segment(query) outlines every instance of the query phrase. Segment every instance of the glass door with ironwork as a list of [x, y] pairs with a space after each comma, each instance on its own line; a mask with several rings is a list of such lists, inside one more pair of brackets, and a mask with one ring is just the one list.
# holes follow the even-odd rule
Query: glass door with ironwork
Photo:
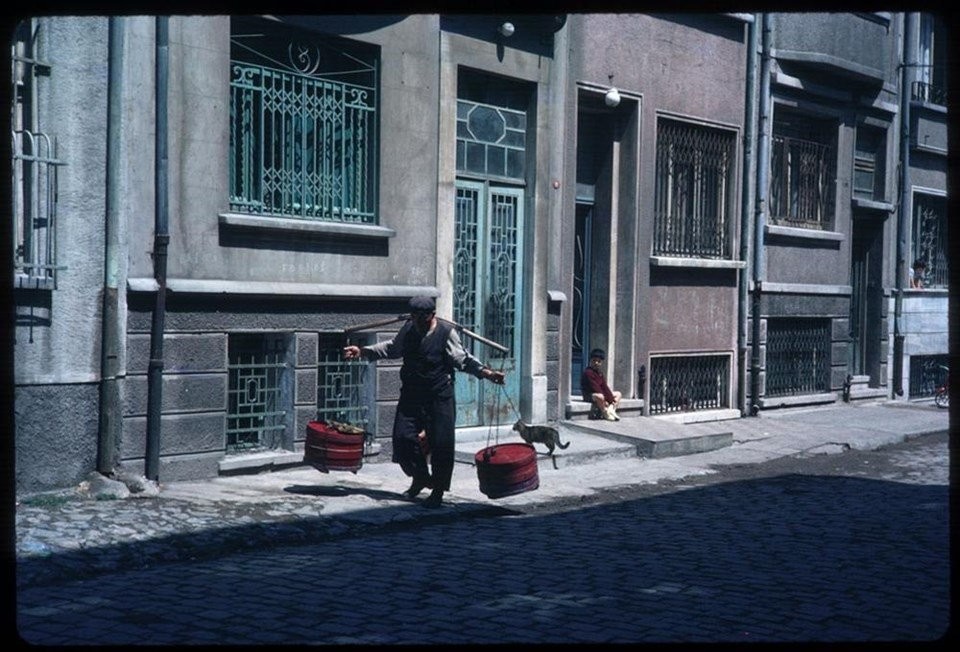
[[503, 353], [465, 336], [461, 338], [466, 349], [495, 369], [502, 369], [506, 374], [506, 398], [497, 395], [499, 388], [462, 372], [456, 375], [457, 426], [487, 425], [507, 421], [512, 413], [510, 403], [519, 408], [519, 356], [521, 332], [522, 278], [523, 189], [493, 186], [488, 182], [457, 180], [456, 187], [453, 318], [462, 326], [508, 348], [509, 352]]

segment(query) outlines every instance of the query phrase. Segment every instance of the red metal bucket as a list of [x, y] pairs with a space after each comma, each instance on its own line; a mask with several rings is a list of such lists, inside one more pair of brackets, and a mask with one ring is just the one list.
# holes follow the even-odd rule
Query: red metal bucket
[[539, 487], [537, 452], [531, 444], [523, 443], [509, 443], [485, 448], [475, 453], [475, 460], [481, 492], [490, 498], [499, 498], [534, 490]]
[[325, 473], [332, 470], [355, 472], [362, 467], [364, 444], [364, 432], [357, 428], [340, 424], [332, 424], [322, 421], [312, 421], [307, 424], [304, 451], [304, 462]]

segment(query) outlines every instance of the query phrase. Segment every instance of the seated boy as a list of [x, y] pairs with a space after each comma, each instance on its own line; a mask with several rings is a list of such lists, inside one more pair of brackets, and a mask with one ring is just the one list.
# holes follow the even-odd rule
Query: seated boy
[[581, 388], [583, 400], [592, 402], [594, 407], [591, 413], [591, 418], [601, 418], [611, 421], [619, 421], [620, 417], [616, 414], [616, 409], [619, 405], [622, 396], [620, 392], [611, 390], [604, 377], [601, 367], [606, 354], [602, 349], [596, 348], [591, 351], [589, 366], [585, 368], [581, 377]]

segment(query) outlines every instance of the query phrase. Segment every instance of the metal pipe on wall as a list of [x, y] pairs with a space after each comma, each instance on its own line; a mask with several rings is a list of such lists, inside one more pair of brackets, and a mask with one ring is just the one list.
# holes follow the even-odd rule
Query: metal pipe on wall
[[900, 144], [899, 204], [897, 212], [897, 232], [895, 274], [895, 298], [893, 360], [893, 391], [896, 396], [903, 396], [903, 360], [905, 335], [901, 332], [903, 284], [907, 251], [909, 220], [906, 212], [910, 204], [911, 186], [910, 163], [910, 82], [913, 63], [911, 42], [913, 37], [915, 16], [914, 12], [904, 12], [904, 20], [900, 83]]
[[156, 17], [156, 88], [155, 105], [156, 109], [155, 174], [155, 225], [153, 258], [154, 266], [154, 275], [157, 285], [151, 329], [150, 357], [148, 369], [148, 408], [145, 457], [145, 474], [148, 480], [158, 481], [162, 401], [163, 339], [165, 322], [167, 257], [167, 248], [169, 243], [167, 194], [168, 190], [167, 111], [167, 100], [169, 69], [169, 17]]
[[122, 69], [124, 38], [124, 18], [110, 16], [108, 42], [107, 147], [106, 174], [104, 280], [102, 293], [100, 385], [99, 390], [99, 416], [97, 470], [104, 475], [112, 474], [116, 466], [122, 421], [118, 378], [120, 374], [119, 355], [121, 326], [119, 322], [119, 270], [122, 245], [119, 226], [119, 150], [123, 89]]
[[744, 143], [744, 164], [742, 190], [740, 252], [739, 259], [749, 266], [738, 275], [738, 350], [739, 354], [738, 369], [738, 406], [742, 416], [748, 416], [750, 411], [747, 405], [746, 367], [748, 363], [747, 340], [748, 305], [748, 290], [750, 277], [753, 268], [750, 262], [753, 227], [752, 213], [754, 202], [754, 186], [756, 166], [755, 152], [757, 101], [757, 57], [759, 45], [758, 25], [755, 18], [747, 24], [748, 36], [747, 71], [745, 101], [746, 105]]
[[770, 38], [771, 26], [770, 13], [762, 13], [761, 52], [759, 105], [760, 105], [757, 172], [753, 253], [753, 288], [751, 318], [752, 332], [751, 363], [751, 414], [756, 415], [760, 408], [760, 373], [761, 295], [764, 264], [764, 232], [766, 220], [769, 165], [770, 161], [771, 107], [770, 80], [772, 63]]

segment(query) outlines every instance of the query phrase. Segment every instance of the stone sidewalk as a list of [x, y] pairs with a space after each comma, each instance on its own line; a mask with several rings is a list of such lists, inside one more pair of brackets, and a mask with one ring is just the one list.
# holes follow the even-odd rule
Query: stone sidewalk
[[[128, 567], [139, 568], [161, 562], [223, 555], [235, 550], [359, 536], [386, 528], [405, 528], [418, 523], [519, 514], [537, 505], [561, 499], [582, 499], [617, 486], [651, 484], [718, 472], [725, 465], [754, 464], [785, 456], [840, 453], [850, 449], [874, 449], [927, 434], [949, 431], [949, 414], [929, 402], [848, 404], [765, 412], [756, 417], [683, 425], [652, 417], [636, 417], [609, 424], [598, 422], [561, 424], [561, 438], [571, 446], [556, 452], [557, 469], [544, 451], [539, 454], [538, 489], [492, 500], [480, 492], [476, 468], [468, 463], [458, 464], [443, 507], [433, 511], [399, 497], [409, 482], [397, 466], [386, 461], [368, 462], [357, 472], [322, 473], [310, 467], [300, 466], [254, 475], [235, 475], [194, 482], [161, 482], [159, 491], [141, 491], [123, 499], [97, 499], [88, 491], [69, 491], [25, 497], [16, 505], [17, 583], [19, 587]], [[640, 457], [650, 441], [662, 441], [663, 432], [680, 442], [678, 450], [701, 451], [655, 457]], [[492, 442], [476, 436], [458, 442], [458, 461], [469, 462], [474, 452]]]

